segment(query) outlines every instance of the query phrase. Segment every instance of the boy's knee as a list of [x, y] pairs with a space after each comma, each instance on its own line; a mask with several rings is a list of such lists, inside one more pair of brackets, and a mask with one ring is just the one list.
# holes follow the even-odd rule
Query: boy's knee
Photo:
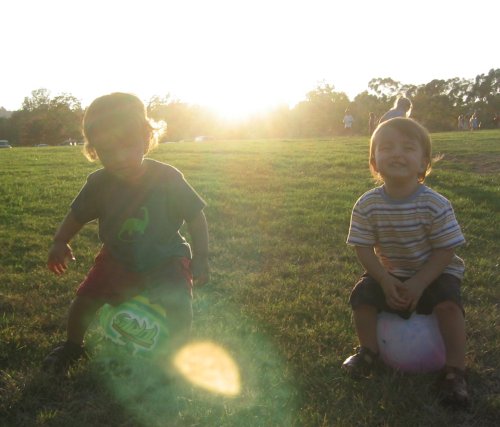
[[96, 311], [105, 303], [99, 299], [89, 298], [91, 297], [76, 295], [71, 304], [71, 308], [74, 309], [88, 311]]
[[456, 303], [453, 301], [443, 301], [435, 306], [434, 309], [434, 313], [439, 315], [440, 314], [446, 315], [447, 314], [453, 314], [457, 313], [457, 312], [462, 314], [462, 310], [460, 306]]
[[378, 311], [376, 307], [372, 305], [368, 304], [360, 304], [355, 307], [353, 307], [353, 311], [359, 313], [368, 313], [366, 312], [373, 313], [377, 313]]

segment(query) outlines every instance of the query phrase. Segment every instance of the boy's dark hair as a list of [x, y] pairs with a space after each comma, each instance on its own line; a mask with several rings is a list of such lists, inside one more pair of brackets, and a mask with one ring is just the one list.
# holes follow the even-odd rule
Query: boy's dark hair
[[418, 178], [419, 183], [423, 183], [431, 171], [432, 165], [432, 144], [430, 135], [426, 128], [416, 121], [410, 118], [396, 117], [383, 122], [376, 128], [371, 138], [369, 154], [369, 165], [372, 175], [377, 182], [382, 182], [382, 178], [375, 168], [375, 150], [378, 140], [385, 129], [391, 128], [396, 130], [407, 137], [418, 141], [423, 150], [423, 154], [427, 163], [425, 170]]

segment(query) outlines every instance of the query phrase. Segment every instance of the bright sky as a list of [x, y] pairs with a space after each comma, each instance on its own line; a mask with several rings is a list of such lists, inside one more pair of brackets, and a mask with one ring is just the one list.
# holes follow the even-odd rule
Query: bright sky
[[67, 92], [80, 99], [85, 108], [95, 97], [114, 91], [133, 92], [146, 101], [153, 95], [163, 96], [169, 93], [174, 99], [210, 107], [229, 117], [237, 117], [282, 104], [294, 105], [322, 81], [331, 84], [351, 98], [366, 89], [371, 78], [389, 77], [406, 84], [423, 84], [435, 79], [472, 78], [500, 66], [498, 39], [500, 4], [497, 0], [421, 0], [414, 2], [394, 0], [101, 0], [10, 0], [2, 2], [2, 62], [0, 74], [0, 105], [10, 110], [20, 109], [24, 98], [36, 89], [45, 88], [54, 96]]

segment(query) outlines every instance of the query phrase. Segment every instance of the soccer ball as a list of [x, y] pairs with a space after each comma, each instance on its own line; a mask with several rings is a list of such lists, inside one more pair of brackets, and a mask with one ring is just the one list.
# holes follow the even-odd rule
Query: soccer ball
[[122, 347], [134, 355], [151, 356], [161, 350], [169, 335], [165, 310], [161, 306], [151, 303], [147, 297], [143, 295], [139, 295], [117, 306], [113, 306], [106, 304], [100, 309], [99, 318], [99, 326], [104, 336], [110, 341], [116, 345]]
[[388, 365], [400, 371], [411, 373], [435, 372], [445, 366], [445, 349], [442, 337], [440, 333], [436, 317], [432, 315], [413, 314], [409, 319], [404, 319], [396, 314], [382, 312], [378, 315], [377, 328], [377, 336], [380, 355], [383, 361]]

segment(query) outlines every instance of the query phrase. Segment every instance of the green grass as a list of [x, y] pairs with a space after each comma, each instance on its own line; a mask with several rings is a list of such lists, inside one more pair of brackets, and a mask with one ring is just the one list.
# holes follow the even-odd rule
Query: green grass
[[[87, 162], [76, 147], [22, 148], [0, 151], [0, 241], [3, 249], [0, 264], [0, 426], [356, 426], [497, 426], [500, 407], [499, 251], [500, 231], [500, 131], [433, 134], [435, 154], [443, 154], [426, 183], [451, 200], [468, 243], [457, 251], [466, 261], [467, 271], [463, 286], [468, 338], [467, 360], [472, 404], [468, 411], [452, 411], [441, 407], [432, 392], [433, 375], [405, 375], [390, 372], [367, 381], [352, 381], [341, 374], [340, 365], [356, 344], [347, 297], [362, 268], [345, 242], [352, 205], [362, 193], [373, 186], [367, 167], [367, 138], [351, 138], [328, 140], [253, 141], [164, 144], [150, 156], [178, 167], [209, 204], [205, 210], [211, 231], [211, 284], [195, 292], [193, 340], [211, 341], [225, 349], [237, 365], [241, 376], [241, 393], [235, 397], [212, 394], [181, 380], [158, 385], [147, 379], [159, 379], [159, 372], [138, 366], [129, 376], [119, 372], [101, 373], [96, 358], [73, 369], [69, 378], [55, 379], [40, 370], [41, 361], [54, 344], [64, 338], [66, 312], [76, 287], [88, 269], [99, 246], [95, 224], [88, 225], [72, 243], [77, 260], [63, 277], [54, 277], [44, 265], [53, 232], [86, 176], [98, 166]], [[94, 329], [89, 334], [89, 343], [98, 342]]]

